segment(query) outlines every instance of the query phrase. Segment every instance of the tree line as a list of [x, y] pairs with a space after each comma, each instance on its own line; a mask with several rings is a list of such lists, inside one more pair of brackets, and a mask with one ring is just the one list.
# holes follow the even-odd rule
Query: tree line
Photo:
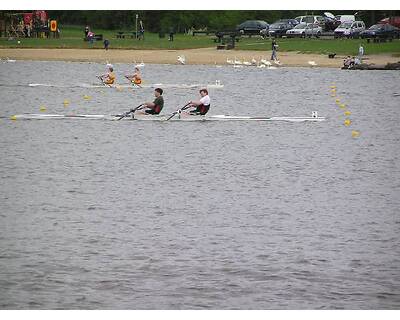
[[[139, 16], [139, 20], [142, 20], [146, 31], [156, 32], [167, 31], [173, 28], [175, 32], [184, 32], [191, 28], [200, 29], [206, 27], [211, 30], [219, 30], [234, 29], [237, 25], [246, 20], [264, 20], [269, 23], [284, 18], [293, 18], [300, 15], [309, 15], [311, 14], [320, 15], [325, 11], [309, 11], [293, 10], [277, 11], [273, 10], [269, 11], [259, 11], [261, 10], [245, 11], [236, 10], [190, 11], [136, 11], [128, 10], [98, 11], [94, 10], [90, 11], [80, 10], [81, 11], [61, 10], [57, 11], [49, 11], [49, 16], [53, 19], [57, 19], [60, 25], [88, 25], [94, 28], [110, 29], [113, 30], [122, 29], [135, 30], [136, 14]], [[400, 11], [359, 11], [359, 17], [368, 25], [372, 25], [384, 17], [400, 15]], [[335, 14], [353, 14], [356, 12], [343, 10], [341, 11], [329, 11]]]

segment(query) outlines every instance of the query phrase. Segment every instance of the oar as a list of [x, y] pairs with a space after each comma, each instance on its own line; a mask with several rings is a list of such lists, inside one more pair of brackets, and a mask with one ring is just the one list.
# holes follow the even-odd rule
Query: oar
[[103, 85], [104, 83], [104, 81], [102, 76], [96, 76], [102, 83]]
[[118, 121], [127, 116], [131, 113], [133, 113], [138, 110], [144, 105], [142, 104], [141, 104], [135, 108], [131, 109], [130, 111], [126, 112], [116, 120]]
[[189, 108], [190, 102], [188, 103], [184, 106], [171, 114], [166, 120], [167, 121], [171, 119], [173, 117], [178, 113], [179, 113], [184, 110], [188, 108]]
[[104, 81], [103, 76], [96, 76], [102, 83], [104, 86], [110, 87], [114, 86], [111, 84], [106, 84]]

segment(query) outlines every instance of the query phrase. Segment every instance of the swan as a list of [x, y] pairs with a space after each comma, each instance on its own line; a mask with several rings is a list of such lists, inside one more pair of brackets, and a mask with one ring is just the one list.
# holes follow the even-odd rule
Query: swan
[[240, 60], [236, 60], [236, 56], [235, 58], [234, 63], [236, 65], [242, 65], [243, 64]]
[[183, 66], [185, 63], [185, 57], [183, 54], [182, 56], [178, 56], [177, 61], [181, 63]]
[[251, 62], [245, 61], [245, 58], [243, 58], [243, 63], [242, 61], [243, 65], [247, 66], [251, 66]]

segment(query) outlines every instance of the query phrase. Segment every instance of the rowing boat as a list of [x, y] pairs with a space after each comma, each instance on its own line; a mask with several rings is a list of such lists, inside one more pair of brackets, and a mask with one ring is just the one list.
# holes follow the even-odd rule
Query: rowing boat
[[73, 84], [63, 85], [40, 83], [31, 83], [27, 85], [30, 87], [43, 87], [66, 88], [123, 88], [155, 88], [159, 87], [164, 88], [179, 88], [186, 89], [207, 87], [208, 89], [212, 88], [213, 89], [220, 89], [224, 87], [224, 85], [219, 83], [202, 85], [203, 84], [169, 84], [157, 83], [145, 85], [140, 85], [140, 87], [136, 85], [130, 84], [116, 84], [112, 85], [98, 84], [87, 84], [83, 83], [79, 84]]
[[[258, 122], [268, 121], [303, 122], [315, 122], [326, 121], [325, 117], [314, 116], [306, 117], [290, 117], [286, 116], [274, 117], [263, 117], [241, 116], [219, 115], [202, 116], [196, 115], [186, 115], [184, 116], [179, 114], [168, 121], [260, 121]], [[16, 120], [73, 120], [78, 119], [85, 120], [118, 120], [122, 115], [106, 115], [84, 114], [17, 114], [19, 115], [14, 115], [9, 119]], [[135, 115], [135, 117], [126, 117], [122, 120], [139, 121], [167, 121], [169, 115]]]

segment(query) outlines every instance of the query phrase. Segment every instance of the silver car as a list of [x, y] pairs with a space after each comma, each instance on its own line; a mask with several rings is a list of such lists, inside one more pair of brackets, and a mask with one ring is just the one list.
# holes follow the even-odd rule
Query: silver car
[[361, 32], [365, 30], [365, 23], [362, 21], [355, 21], [351, 22], [343, 22], [339, 27], [334, 30], [334, 36], [335, 38], [340, 37], [354, 38], [358, 38], [359, 37]]
[[291, 29], [286, 32], [287, 37], [302, 37], [304, 38], [308, 36], [309, 37], [313, 36], [318, 37], [321, 35], [322, 31], [322, 27], [316, 24], [311, 24], [302, 23]]

